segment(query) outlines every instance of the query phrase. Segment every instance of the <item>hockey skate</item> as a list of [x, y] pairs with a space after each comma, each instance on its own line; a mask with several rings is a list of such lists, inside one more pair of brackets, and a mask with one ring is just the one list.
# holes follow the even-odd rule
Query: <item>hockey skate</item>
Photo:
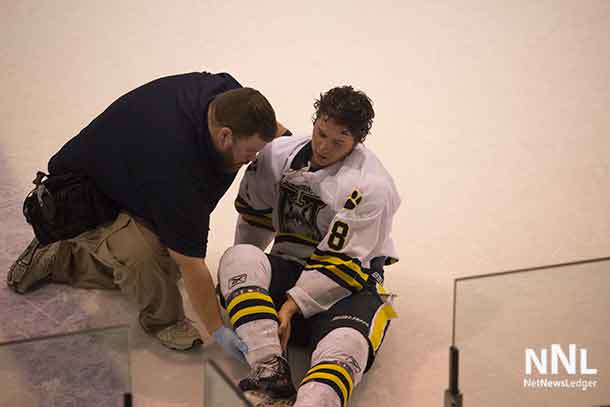
[[239, 386], [244, 393], [245, 397], [256, 407], [268, 407], [290, 406], [294, 403], [296, 396], [296, 390], [291, 379], [290, 370], [287, 360], [281, 356], [273, 356], [268, 359], [261, 362], [254, 366], [249, 376], [240, 381]]

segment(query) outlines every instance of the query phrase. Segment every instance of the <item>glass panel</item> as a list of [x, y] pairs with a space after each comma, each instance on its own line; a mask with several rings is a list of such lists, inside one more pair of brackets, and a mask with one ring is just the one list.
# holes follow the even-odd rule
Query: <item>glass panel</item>
[[244, 397], [242, 393], [237, 386], [230, 378], [230, 377], [214, 360], [206, 359], [204, 362], [204, 407], [250, 407], [251, 405]]
[[128, 326], [120, 326], [24, 340], [8, 342], [0, 345], [0, 381], [2, 388], [0, 395], [0, 405], [5, 406], [33, 407], [56, 406], [86, 406], [111, 407], [124, 405], [124, 395], [130, 392], [128, 333]]
[[459, 386], [464, 398], [463, 405], [468, 407], [483, 406], [509, 407], [518, 406], [589, 407], [610, 404], [610, 258], [588, 261], [456, 280], [454, 343], [460, 353]]

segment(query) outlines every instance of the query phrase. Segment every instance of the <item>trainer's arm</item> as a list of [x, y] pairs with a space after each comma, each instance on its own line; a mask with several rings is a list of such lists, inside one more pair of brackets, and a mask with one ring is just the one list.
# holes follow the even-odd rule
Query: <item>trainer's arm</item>
[[184, 285], [192, 305], [197, 315], [203, 323], [210, 334], [222, 326], [222, 322], [213, 281], [211, 275], [204, 258], [189, 257], [169, 249], [170, 254], [179, 267], [184, 281]]

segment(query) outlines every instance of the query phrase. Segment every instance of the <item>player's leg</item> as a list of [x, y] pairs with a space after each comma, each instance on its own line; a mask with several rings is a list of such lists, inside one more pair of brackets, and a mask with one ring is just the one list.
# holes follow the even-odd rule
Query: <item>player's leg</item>
[[312, 355], [311, 366], [300, 385], [295, 406], [337, 407], [345, 406], [354, 388], [361, 380], [368, 360], [369, 346], [365, 337], [359, 332], [352, 328], [345, 327], [335, 329], [326, 335], [317, 345]]
[[267, 255], [257, 247], [250, 245], [237, 245], [224, 252], [219, 265], [218, 278], [221, 296], [233, 327], [238, 335], [248, 347], [246, 358], [252, 368], [251, 373], [238, 384], [249, 399], [255, 403], [268, 397], [275, 399], [293, 399], [295, 392], [287, 362], [283, 357], [278, 334], [277, 310], [283, 301], [285, 291], [293, 285], [300, 271], [301, 265]]
[[269, 293], [269, 288], [271, 280], [271, 265], [265, 253], [253, 245], [236, 245], [226, 250], [219, 262], [218, 273], [218, 279], [221, 296], [233, 327], [238, 335], [248, 346], [247, 360], [251, 366], [275, 354], [281, 354], [281, 348], [278, 337], [277, 312], [272, 298]]
[[317, 344], [312, 356], [311, 366], [300, 385], [295, 406], [302, 407], [316, 406], [323, 407], [341, 407], [346, 406], [354, 388], [359, 384], [365, 372], [370, 368], [381, 345], [389, 324], [389, 321], [395, 314], [389, 305], [384, 304], [376, 293], [365, 290], [340, 301], [327, 312], [314, 317], [312, 324]]

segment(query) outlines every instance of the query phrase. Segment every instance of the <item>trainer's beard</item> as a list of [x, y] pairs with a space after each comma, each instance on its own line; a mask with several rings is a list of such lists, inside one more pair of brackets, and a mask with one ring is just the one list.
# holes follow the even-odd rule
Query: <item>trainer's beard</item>
[[222, 171], [225, 173], [236, 173], [240, 169], [242, 165], [235, 162], [233, 154], [233, 149], [231, 146], [228, 150], [220, 153], [222, 157]]

